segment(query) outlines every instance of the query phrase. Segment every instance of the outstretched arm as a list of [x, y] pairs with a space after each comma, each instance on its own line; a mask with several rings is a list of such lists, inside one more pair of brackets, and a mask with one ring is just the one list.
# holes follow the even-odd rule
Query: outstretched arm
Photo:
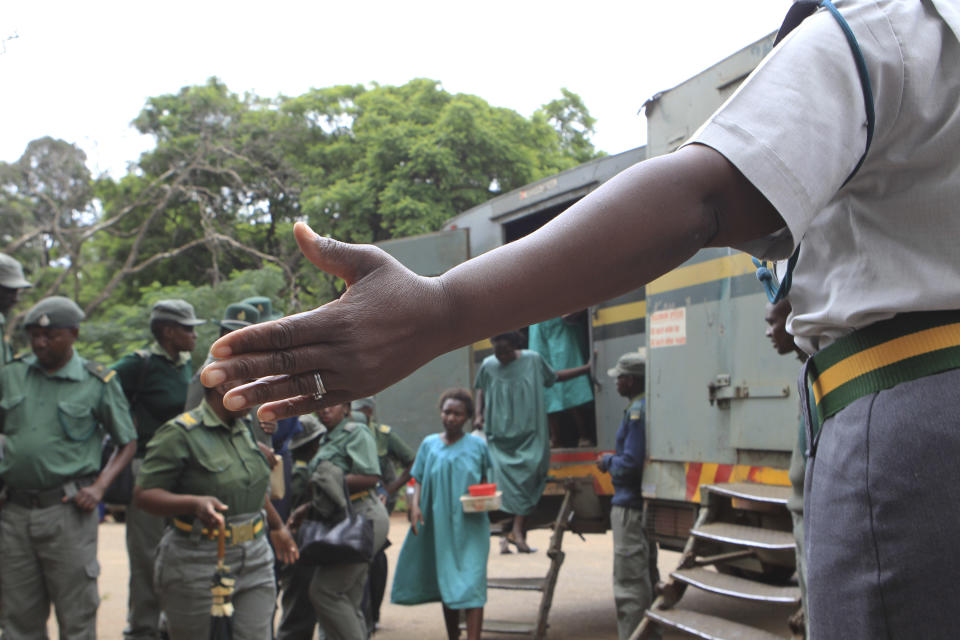
[[[210, 351], [221, 360], [210, 365], [202, 373], [203, 384], [211, 387], [223, 381], [271, 376], [229, 391], [223, 403], [232, 409], [262, 404], [260, 419], [277, 419], [373, 393], [393, 384], [436, 356], [472, 341], [588, 306], [635, 289], [679, 265], [704, 246], [727, 245], [759, 238], [784, 226], [783, 221], [766, 199], [719, 153], [702, 145], [689, 145], [672, 154], [648, 160], [623, 171], [533, 234], [477, 257], [436, 278], [418, 277], [376, 247], [349, 245], [318, 236], [302, 223], [294, 229], [301, 250], [316, 266], [345, 280], [348, 288], [340, 299], [311, 311], [232, 332], [215, 343]], [[316, 389], [313, 371], [321, 375], [328, 394], [319, 402], [310, 396]]]

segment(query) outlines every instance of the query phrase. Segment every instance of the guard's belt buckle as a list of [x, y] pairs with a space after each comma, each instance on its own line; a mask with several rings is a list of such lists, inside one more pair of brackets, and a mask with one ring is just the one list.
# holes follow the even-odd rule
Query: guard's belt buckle
[[230, 526], [231, 544], [236, 545], [254, 540], [255, 534], [255, 528], [256, 520], [252, 520], [248, 522], [240, 524], [233, 524]]

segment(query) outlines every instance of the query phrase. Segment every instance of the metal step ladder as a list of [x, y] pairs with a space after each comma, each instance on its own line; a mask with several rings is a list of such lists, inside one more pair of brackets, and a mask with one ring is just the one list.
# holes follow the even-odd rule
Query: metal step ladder
[[484, 617], [482, 630], [489, 633], [511, 634], [532, 636], [537, 640], [541, 640], [546, 637], [548, 625], [548, 617], [560, 569], [565, 557], [562, 547], [564, 534], [568, 527], [573, 515], [572, 500], [573, 493], [578, 489], [575, 481], [563, 480], [564, 494], [560, 508], [552, 525], [553, 531], [547, 553], [551, 563], [545, 577], [528, 577], [488, 578], [487, 589], [500, 589], [541, 593], [537, 619], [530, 622], [524, 622], [489, 620]]
[[677, 630], [690, 636], [710, 640], [775, 640], [783, 637], [735, 621], [684, 609], [679, 605], [685, 590], [690, 587], [719, 596], [763, 603], [800, 605], [800, 587], [787, 582], [795, 567], [795, 543], [786, 504], [792, 492], [788, 487], [742, 482], [701, 486], [702, 507], [686, 544], [678, 568], [674, 570], [638, 628], [631, 636], [631, 640], [644, 640], [655, 627]]

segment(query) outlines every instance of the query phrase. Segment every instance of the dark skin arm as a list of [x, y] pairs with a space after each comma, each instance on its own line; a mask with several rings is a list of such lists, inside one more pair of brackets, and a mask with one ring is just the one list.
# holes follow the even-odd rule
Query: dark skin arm
[[160, 488], [143, 489], [137, 485], [134, 491], [134, 505], [154, 515], [169, 517], [181, 515], [191, 515], [202, 521], [205, 527], [212, 530], [220, 527], [224, 520], [222, 513], [229, 507], [214, 496], [206, 496], [174, 493]]
[[280, 517], [270, 500], [266, 495], [265, 503], [265, 507], [272, 545], [279, 559], [285, 564], [293, 564], [299, 557], [299, 550], [296, 543], [293, 538], [289, 529]]
[[[117, 476], [132, 460], [136, 452], [137, 442], [133, 440], [114, 452], [100, 473], [97, 479], [93, 484], [79, 489], [73, 499], [78, 508], [87, 512], [93, 511], [102, 500], [104, 493]], [[62, 502], [68, 502], [70, 498], [64, 497]]]
[[582, 375], [589, 374], [592, 367], [592, 363], [587, 363], [578, 367], [557, 371], [557, 382], [562, 382]]
[[[211, 353], [220, 360], [207, 366], [201, 375], [204, 385], [217, 385], [221, 380], [271, 376], [229, 391], [224, 401], [231, 409], [265, 403], [259, 412], [262, 420], [306, 413], [319, 407], [372, 394], [396, 382], [436, 356], [482, 338], [585, 307], [636, 289], [680, 265], [702, 247], [733, 245], [765, 236], [785, 225], [770, 203], [721, 155], [708, 147], [691, 145], [626, 169], [531, 235], [474, 258], [435, 278], [417, 276], [376, 247], [348, 245], [315, 235], [306, 225], [298, 223], [294, 232], [302, 251], [316, 266], [345, 280], [349, 288], [340, 299], [314, 310], [231, 332], [214, 343]], [[308, 396], [315, 388], [312, 371], [321, 373], [328, 392], [320, 402]], [[376, 314], [375, 309], [391, 308], [391, 314]]]
[[394, 481], [385, 485], [384, 488], [389, 495], [393, 495], [410, 480], [411, 476], [410, 472], [412, 468], [412, 464], [409, 464], [404, 470], [398, 478]]
[[483, 430], [485, 422], [484, 419], [484, 395], [483, 390], [479, 388], [475, 390], [476, 400], [475, 404], [476, 406], [476, 414], [473, 420], [473, 424], [476, 429]]
[[349, 492], [352, 494], [375, 487], [379, 481], [379, 477], [375, 475], [357, 474], [346, 474], [345, 478]]

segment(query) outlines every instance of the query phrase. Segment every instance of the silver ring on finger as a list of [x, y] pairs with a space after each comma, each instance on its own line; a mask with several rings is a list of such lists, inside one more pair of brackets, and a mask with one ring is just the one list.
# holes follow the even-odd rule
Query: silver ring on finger
[[313, 400], [321, 400], [326, 393], [325, 385], [324, 384], [319, 373], [315, 371], [313, 374], [314, 380], [317, 390], [312, 395]]

